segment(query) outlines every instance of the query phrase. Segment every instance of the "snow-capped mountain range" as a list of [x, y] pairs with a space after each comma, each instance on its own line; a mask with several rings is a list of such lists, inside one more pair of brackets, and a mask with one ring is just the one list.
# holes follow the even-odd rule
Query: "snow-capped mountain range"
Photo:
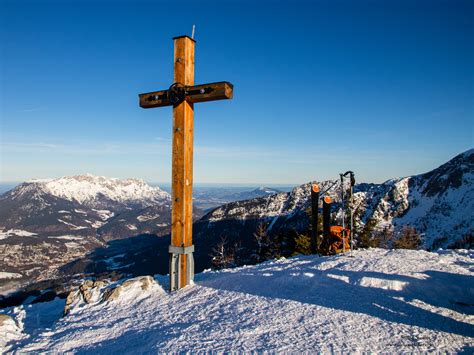
[[[168, 213], [170, 209], [170, 195], [166, 192], [157, 187], [151, 187], [142, 180], [136, 179], [124, 179], [108, 178], [88, 174], [75, 176], [44, 180], [34, 180], [23, 183], [0, 197], [0, 229], [24, 229], [34, 233], [51, 232], [69, 232], [81, 230], [87, 230], [88, 233], [101, 235], [100, 227], [113, 220], [113, 216], [117, 216], [127, 211], [134, 211], [138, 212], [152, 206]], [[159, 215], [155, 215], [155, 218], [147, 218], [148, 222], [152, 220], [158, 224], [164, 224]], [[118, 239], [128, 235], [110, 235], [108, 239]], [[133, 225], [134, 221], [125, 221], [131, 225], [131, 230], [139, 229]], [[143, 222], [137, 214], [137, 222]]]
[[59, 198], [85, 205], [89, 207], [102, 207], [106, 202], [121, 203], [126, 205], [133, 204], [140, 205], [145, 207], [150, 205], [170, 203], [170, 195], [158, 187], [150, 187], [144, 180], [132, 178], [122, 180], [115, 178], [109, 178], [101, 176], [95, 176], [91, 174], [84, 175], [80, 175], [55, 179], [50, 179], [32, 180], [24, 183], [12, 191], [12, 199], [16, 196], [21, 195], [32, 187]]

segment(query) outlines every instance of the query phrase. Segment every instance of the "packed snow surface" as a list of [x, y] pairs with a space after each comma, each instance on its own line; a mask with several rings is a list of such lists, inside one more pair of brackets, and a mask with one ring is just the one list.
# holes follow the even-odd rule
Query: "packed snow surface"
[[59, 318], [65, 301], [57, 300], [44, 304], [24, 306], [5, 311], [16, 320], [21, 312], [27, 312], [18, 326], [30, 335], [21, 340], [10, 342], [11, 350], [22, 352], [37, 352], [41, 351], [94, 353], [199, 352], [211, 351], [222, 352], [274, 351], [283, 352], [362, 352], [423, 352], [428, 351], [449, 352], [474, 351], [474, 274], [473, 251], [444, 251], [434, 252], [399, 250], [368, 249], [353, 252], [353, 258], [346, 255], [330, 257], [301, 256], [267, 262], [259, 265], [198, 274], [194, 285], [171, 294], [162, 290], [166, 288], [166, 277], [156, 277], [163, 287], [157, 286], [141, 293], [125, 294], [115, 301], [99, 302], [75, 307], [67, 317]]

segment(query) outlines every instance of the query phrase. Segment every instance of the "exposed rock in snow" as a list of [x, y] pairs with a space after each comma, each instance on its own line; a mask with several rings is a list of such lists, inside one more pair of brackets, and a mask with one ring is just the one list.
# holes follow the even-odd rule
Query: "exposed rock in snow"
[[0, 314], [0, 351], [6, 348], [8, 342], [24, 338], [24, 334], [22, 334], [22, 328], [18, 326], [15, 320], [10, 315]]
[[155, 283], [154, 279], [150, 276], [143, 276], [131, 279], [130, 279], [126, 281], [122, 284], [123, 288], [128, 289], [126, 288], [138, 286], [143, 290], [149, 290]]
[[103, 287], [107, 285], [107, 281], [98, 281], [86, 280], [76, 289], [70, 291], [66, 299], [66, 302], [63, 313], [65, 315], [69, 314], [70, 310], [75, 307], [83, 303], [88, 303], [97, 302], [100, 298], [100, 291]]
[[107, 302], [119, 300], [119, 299], [124, 297], [130, 299], [131, 295], [141, 291], [148, 291], [154, 287], [158, 287], [160, 293], [164, 293], [164, 290], [162, 290], [151, 276], [143, 276], [131, 279], [130, 279], [122, 283], [122, 284], [106, 290], [101, 298], [102, 302]]
[[134, 294], [140, 293], [140, 291], [146, 291], [159, 286], [151, 276], [142, 276], [127, 280], [120, 284], [112, 284], [106, 281], [97, 281], [87, 280], [80, 285], [81, 286], [69, 292], [65, 305], [63, 314], [66, 315], [74, 313], [75, 309], [82, 307], [86, 304], [96, 304], [102, 302], [107, 302], [119, 300], [123, 296], [128, 299]]

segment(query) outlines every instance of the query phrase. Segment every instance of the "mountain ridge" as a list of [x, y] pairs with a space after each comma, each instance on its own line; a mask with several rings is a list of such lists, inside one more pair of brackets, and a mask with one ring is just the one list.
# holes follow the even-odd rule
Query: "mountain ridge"
[[[373, 220], [378, 231], [388, 228], [397, 233], [406, 225], [415, 227], [422, 237], [424, 248], [447, 247], [468, 234], [474, 232], [474, 222], [471, 215], [474, 208], [474, 148], [455, 156], [449, 161], [430, 171], [422, 174], [388, 180], [381, 184], [367, 183], [359, 183], [354, 186], [355, 224], [358, 228], [355, 232], [360, 234], [368, 221]], [[307, 211], [310, 207], [310, 191], [313, 181], [296, 187], [291, 191], [244, 201], [231, 202], [208, 212], [195, 226], [196, 239], [211, 240], [225, 236], [229, 238], [231, 244], [235, 242], [243, 235], [252, 236], [258, 224], [262, 223], [267, 226], [267, 231], [276, 234], [290, 230], [303, 231], [308, 228], [309, 222]], [[340, 181], [326, 181], [318, 182], [321, 191], [326, 191], [333, 201], [332, 208], [333, 219], [339, 222], [342, 215], [340, 192]]]

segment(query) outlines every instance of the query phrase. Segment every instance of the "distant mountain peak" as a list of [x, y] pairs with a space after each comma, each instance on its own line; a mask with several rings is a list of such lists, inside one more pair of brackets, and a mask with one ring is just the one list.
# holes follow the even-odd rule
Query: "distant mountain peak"
[[37, 189], [54, 196], [74, 202], [83, 203], [93, 202], [105, 198], [111, 201], [122, 203], [127, 202], [139, 201], [141, 202], [146, 201], [158, 203], [167, 202], [170, 200], [170, 195], [158, 187], [150, 187], [144, 180], [135, 178], [120, 179], [94, 175], [89, 173], [80, 175], [68, 176], [52, 179], [39, 179], [31, 180], [17, 187], [14, 191], [20, 194], [33, 189]]

